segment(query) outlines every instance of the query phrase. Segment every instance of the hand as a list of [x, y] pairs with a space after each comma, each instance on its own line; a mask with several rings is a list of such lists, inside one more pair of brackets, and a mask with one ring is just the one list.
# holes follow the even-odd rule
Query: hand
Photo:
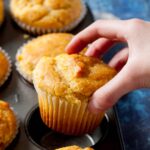
[[123, 20], [125, 21], [117, 20], [101, 20], [97, 21], [76, 35], [67, 47], [65, 52], [72, 53], [76, 53], [80, 51], [89, 44], [90, 45], [85, 55], [90, 56], [98, 57], [106, 52], [111, 46], [117, 42], [126, 42], [128, 45], [128, 47], [121, 50], [115, 55], [109, 63], [110, 66], [120, 70], [116, 76], [102, 87], [97, 90], [93, 95], [89, 104], [89, 109], [93, 112], [98, 113], [98, 112], [106, 110], [114, 105], [118, 101], [120, 97], [132, 90], [140, 88], [150, 87], [150, 23], [137, 19], [133, 19], [129, 20]]

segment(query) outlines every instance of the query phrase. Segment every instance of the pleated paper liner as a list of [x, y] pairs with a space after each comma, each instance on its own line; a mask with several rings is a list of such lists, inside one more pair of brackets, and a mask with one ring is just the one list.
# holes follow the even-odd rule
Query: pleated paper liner
[[94, 114], [90, 113], [88, 109], [87, 108], [88, 103], [83, 102], [75, 103], [68, 102], [64, 100], [60, 100], [62, 99], [55, 96], [52, 96], [43, 92], [40, 91], [38, 94], [39, 101], [39, 105], [41, 117], [44, 123], [50, 128], [58, 132], [69, 135], [83, 135], [83, 134], [92, 132], [93, 130], [97, 128], [104, 116], [104, 113]]
[[[26, 80], [31, 84], [32, 84], [32, 76], [28, 75], [25, 71], [24, 72], [20, 66], [19, 62], [17, 60], [15, 63], [16, 69], [22, 77]], [[17, 51], [16, 57], [21, 54], [24, 46], [25, 45], [29, 42], [31, 41], [29, 39], [29, 41], [21, 46]]]
[[44, 124], [41, 118], [40, 112], [38, 104], [36, 104], [30, 109], [26, 116], [24, 124], [25, 132], [27, 137], [30, 141], [30, 142], [36, 146], [40, 149], [46, 149], [53, 150], [57, 148], [63, 147], [71, 145], [77, 145], [81, 147], [94, 147], [98, 144], [99, 145], [107, 136], [109, 132], [110, 126], [109, 118], [107, 114], [105, 114], [105, 116], [101, 122], [96, 129], [92, 132], [81, 136], [67, 135], [60, 133], [56, 132]]

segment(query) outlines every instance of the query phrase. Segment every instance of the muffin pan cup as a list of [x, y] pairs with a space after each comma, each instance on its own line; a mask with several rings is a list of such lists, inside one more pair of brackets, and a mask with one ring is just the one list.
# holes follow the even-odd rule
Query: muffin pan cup
[[[54, 150], [54, 149], [70, 145], [77, 145], [81, 147], [87, 147], [93, 146], [94, 148], [94, 145], [102, 142], [107, 135], [109, 131], [109, 118], [106, 113], [104, 117], [102, 120], [101, 124], [92, 132], [88, 134], [85, 134], [81, 136], [74, 136], [66, 135], [56, 132], [50, 128], [47, 127], [43, 122], [40, 116], [40, 111], [38, 105], [35, 105], [29, 112], [26, 117], [24, 125], [26, 134], [29, 140], [35, 145], [41, 149], [43, 149]], [[35, 125], [36, 123], [36, 127]]]

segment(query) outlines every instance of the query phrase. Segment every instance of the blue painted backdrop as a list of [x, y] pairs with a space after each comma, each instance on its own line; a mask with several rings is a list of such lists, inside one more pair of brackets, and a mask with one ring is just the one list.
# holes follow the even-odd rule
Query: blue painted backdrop
[[[123, 136], [126, 150], [150, 150], [150, 89], [141, 89], [132, 92], [128, 94], [121, 98], [121, 99], [117, 105], [117, 109], [120, 123], [122, 128]], [[86, 2], [89, 6], [92, 12], [95, 19], [95, 20], [100, 19], [110, 19], [115, 18], [124, 19], [135, 18], [140, 18], [146, 20], [150, 20], [150, 0], [85, 0]]]

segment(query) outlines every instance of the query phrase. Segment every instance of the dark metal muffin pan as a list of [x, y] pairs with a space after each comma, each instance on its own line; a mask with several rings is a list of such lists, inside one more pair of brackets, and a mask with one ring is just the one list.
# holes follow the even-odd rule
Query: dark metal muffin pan
[[[59, 134], [46, 127], [41, 120], [38, 109], [37, 105], [38, 105], [37, 95], [33, 86], [24, 80], [23, 81], [21, 76], [17, 73], [15, 65], [15, 57], [17, 50], [21, 45], [34, 37], [30, 34], [28, 39], [24, 39], [24, 34], [29, 34], [22, 30], [15, 24], [11, 18], [9, 11], [9, 0], [5, 0], [5, 21], [0, 29], [0, 46], [7, 51], [11, 58], [13, 64], [12, 71], [11, 75], [6, 83], [0, 89], [0, 98], [10, 103], [10, 104], [15, 110], [20, 120], [20, 125], [19, 132], [12, 144], [6, 149], [11, 150], [32, 150], [47, 149], [52, 150], [56, 147], [59, 147], [69, 145], [76, 144], [83, 147], [86, 146], [92, 146], [96, 150], [104, 149], [107, 150], [121, 150], [121, 143], [119, 139], [118, 129], [114, 115], [115, 114], [113, 109], [109, 110], [102, 123], [92, 134], [88, 134], [81, 137], [71, 137]], [[75, 34], [77, 33], [93, 22], [93, 18], [91, 13], [88, 8], [87, 14], [84, 19], [79, 25], [79, 26], [71, 32]]]
[[39, 107], [36, 105], [30, 110], [26, 117], [25, 122], [25, 131], [27, 136], [31, 142], [41, 149], [44, 149], [53, 150], [56, 148], [58, 148], [70, 145], [77, 145], [83, 147], [93, 146], [97, 143], [104, 139], [104, 138], [107, 134], [109, 130], [109, 119], [107, 115], [106, 114], [100, 125], [94, 132], [90, 134], [86, 134], [82, 136], [69, 136], [58, 133], [52, 130], [45, 125], [42, 120], [40, 116], [40, 114]]

